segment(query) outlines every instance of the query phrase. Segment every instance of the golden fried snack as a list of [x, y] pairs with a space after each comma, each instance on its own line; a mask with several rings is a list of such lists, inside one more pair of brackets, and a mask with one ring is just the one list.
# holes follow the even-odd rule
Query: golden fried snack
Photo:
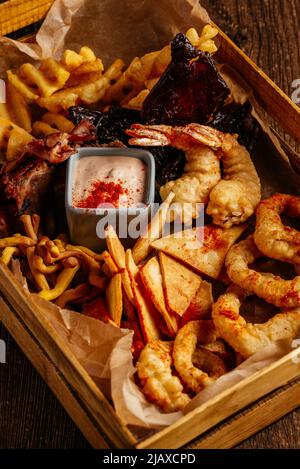
[[1, 256], [1, 260], [5, 265], [9, 265], [10, 262], [14, 255], [19, 253], [19, 248], [17, 247], [11, 246], [3, 249]]
[[121, 75], [124, 64], [119, 58], [105, 71], [106, 72], [95, 80], [94, 77], [88, 77], [87, 81], [82, 79], [79, 85], [69, 87], [59, 91], [48, 97], [41, 97], [36, 101], [40, 106], [52, 112], [57, 113], [70, 107], [82, 103], [89, 105], [89, 104], [93, 104], [99, 101], [110, 87], [112, 82], [118, 78]]
[[29, 133], [9, 120], [10, 119], [0, 118], [0, 148], [6, 151], [6, 158], [10, 161], [18, 158], [23, 152], [25, 145], [34, 139]]
[[56, 299], [55, 303], [58, 307], [63, 308], [65, 308], [67, 304], [81, 299], [85, 297], [90, 291], [90, 285], [87, 283], [83, 283], [72, 289], [66, 290]]
[[174, 412], [183, 409], [189, 403], [190, 399], [188, 395], [183, 392], [183, 387], [178, 377], [172, 375], [172, 357], [171, 353], [172, 347], [172, 342], [165, 342], [158, 340], [147, 344], [140, 354], [139, 360], [136, 365], [138, 376], [141, 382], [142, 391], [149, 400], [155, 404], [164, 412]]
[[37, 235], [35, 229], [34, 229], [31, 216], [27, 214], [25, 214], [20, 217], [21, 222], [23, 223], [24, 229], [28, 237], [30, 237], [33, 241], [37, 242]]
[[45, 264], [45, 263], [42, 257], [36, 254], [33, 256], [32, 263], [32, 264], [38, 272], [45, 274], [52, 274], [61, 270], [61, 268], [59, 264], [49, 265]]
[[262, 298], [267, 302], [281, 308], [294, 308], [300, 306], [300, 275], [291, 280], [286, 280], [270, 273], [258, 272], [250, 268], [249, 265], [259, 258], [263, 256], [254, 243], [253, 236], [251, 236], [246, 239], [234, 245], [227, 254], [225, 261], [228, 275], [233, 283], [237, 285], [241, 288]]
[[205, 52], [212, 54], [218, 50], [218, 49], [213, 39], [218, 35], [218, 30], [213, 26], [207, 23], [204, 27], [201, 33], [200, 37], [195, 29], [191, 28], [187, 31], [186, 35], [189, 40], [192, 44], [192, 45]]
[[8, 247], [16, 247], [23, 246], [25, 247], [34, 246], [36, 243], [31, 237], [23, 236], [19, 234], [13, 236], [0, 239], [0, 249], [2, 249]]
[[102, 290], [105, 288], [106, 283], [106, 279], [101, 274], [101, 268], [99, 263], [91, 256], [87, 254], [83, 251], [79, 249], [69, 251], [67, 250], [61, 253], [59, 253], [58, 260], [66, 260], [70, 258], [73, 259], [73, 258], [78, 259], [87, 267], [88, 271], [88, 280], [91, 285]]
[[282, 339], [291, 339], [297, 336], [300, 330], [300, 308], [298, 308], [277, 314], [265, 323], [261, 324], [257, 324], [247, 323], [244, 318], [240, 315], [239, 310], [242, 303], [248, 294], [236, 286], [232, 286], [225, 294], [221, 295], [213, 306], [212, 315], [214, 323], [220, 336], [233, 347], [236, 352], [246, 358], [260, 350], [274, 341]]
[[300, 217], [300, 198], [295, 196], [284, 194], [274, 194], [274, 195], [262, 201], [259, 205], [256, 211], [256, 224], [254, 238], [256, 245], [263, 254], [274, 259], [295, 264], [300, 264], [300, 232], [290, 227], [284, 226], [281, 220], [280, 216], [283, 212], [292, 217]]
[[54, 300], [63, 294], [64, 291], [68, 288], [77, 272], [80, 266], [80, 264], [76, 258], [70, 258], [63, 262], [64, 267], [61, 273], [58, 275], [56, 283], [53, 289], [43, 289], [37, 294], [41, 297], [45, 299], [50, 301]]
[[36, 269], [34, 262], [35, 252], [35, 246], [33, 246], [27, 248], [26, 253], [29, 267], [34, 281], [36, 285], [40, 290], [45, 292], [50, 290], [50, 288], [48, 282], [44, 273], [42, 273]]
[[175, 368], [184, 384], [192, 391], [196, 393], [200, 392], [201, 390], [211, 384], [220, 376], [225, 373], [225, 366], [222, 367], [219, 357], [215, 356], [213, 371], [213, 375], [210, 375], [204, 371], [196, 367], [193, 362], [193, 358], [197, 345], [213, 342], [217, 339], [217, 332], [212, 321], [199, 320], [189, 322], [179, 330], [174, 342], [173, 353], [173, 357]]
[[7, 83], [6, 89], [7, 95], [7, 105], [11, 119], [14, 123], [25, 130], [30, 133], [31, 131], [31, 114], [28, 103], [24, 97], [21, 94], [11, 83]]
[[160, 195], [164, 201], [171, 192], [175, 193], [175, 197], [173, 201], [174, 209], [172, 212], [172, 218], [184, 219], [187, 222], [199, 215], [199, 207], [197, 204], [207, 203], [211, 191], [221, 179], [220, 162], [218, 154], [215, 150], [221, 147], [222, 141], [219, 135], [220, 133], [209, 127], [196, 124], [190, 124], [184, 127], [174, 127], [163, 125], [145, 125], [135, 124], [125, 132], [132, 137], [129, 141], [130, 145], [145, 146], [163, 146], [170, 145], [184, 151], [187, 162], [185, 166], [183, 175], [175, 181], [170, 181], [160, 188]]
[[160, 238], [165, 224], [167, 219], [169, 208], [175, 196], [175, 195], [172, 191], [160, 206], [158, 210], [152, 218], [145, 231], [142, 235], [136, 242], [132, 250], [132, 254], [135, 262], [138, 264], [144, 260], [147, 257], [151, 250], [151, 243]]
[[74, 129], [74, 124], [68, 119], [64, 116], [58, 113], [46, 112], [42, 117], [41, 121], [35, 121], [32, 127], [33, 134], [37, 137], [41, 137], [56, 133], [59, 131], [62, 132], [69, 133]]
[[209, 203], [207, 209], [207, 213], [211, 215], [215, 224], [229, 228], [233, 225], [242, 223], [248, 219], [254, 212], [261, 199], [261, 186], [259, 178], [249, 153], [245, 147], [239, 144], [236, 136], [215, 131], [215, 132], [222, 140], [222, 150], [223, 178], [211, 191], [209, 197]]
[[116, 273], [112, 278], [106, 290], [106, 299], [110, 316], [118, 328], [121, 324], [121, 319], [123, 310], [123, 306], [122, 283], [122, 278], [120, 273]]

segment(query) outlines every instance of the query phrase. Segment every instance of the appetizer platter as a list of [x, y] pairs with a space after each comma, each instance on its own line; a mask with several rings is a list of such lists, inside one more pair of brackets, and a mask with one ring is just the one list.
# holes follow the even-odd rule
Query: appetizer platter
[[[107, 67], [93, 49], [84, 44], [77, 50], [65, 49], [59, 57], [45, 57], [37, 62], [27, 61], [6, 71], [6, 102], [0, 108], [1, 193], [0, 222], [0, 288], [2, 292], [0, 318], [94, 447], [176, 448], [202, 436], [194, 447], [227, 447], [238, 442], [237, 427], [247, 436], [300, 404], [297, 395], [300, 371], [296, 341], [300, 334], [299, 219], [300, 214], [299, 175], [261, 114], [262, 108], [278, 121], [291, 136], [299, 140], [300, 110], [211, 22], [198, 31], [193, 27], [175, 34], [169, 44], [127, 62], [113, 56]], [[271, 392], [258, 411], [254, 405], [236, 417], [231, 416]], [[267, 421], [262, 415], [274, 402], [274, 411]], [[205, 434], [227, 418], [227, 424]]]

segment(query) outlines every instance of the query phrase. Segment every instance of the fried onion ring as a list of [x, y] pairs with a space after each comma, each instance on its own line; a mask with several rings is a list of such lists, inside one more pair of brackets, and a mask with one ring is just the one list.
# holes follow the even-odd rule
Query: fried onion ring
[[163, 411], [167, 413], [182, 410], [190, 401], [189, 396], [183, 392], [183, 387], [178, 377], [172, 375], [172, 357], [171, 353], [173, 343], [157, 340], [148, 343], [141, 352], [139, 359], [136, 365], [138, 376], [141, 382], [142, 390], [146, 397]]
[[277, 340], [296, 337], [300, 330], [300, 308], [277, 314], [263, 324], [257, 324], [247, 323], [243, 317], [239, 314], [240, 306], [247, 296], [247, 293], [236, 286], [231, 286], [225, 294], [221, 295], [213, 306], [212, 313], [213, 320], [220, 336], [237, 352], [245, 358], [250, 356], [266, 346]]
[[259, 205], [256, 212], [256, 226], [254, 235], [254, 239], [257, 246], [263, 254], [272, 258], [295, 264], [300, 264], [300, 232], [290, 227], [283, 225], [280, 216], [284, 212], [292, 217], [300, 217], [300, 198], [291, 195], [283, 194], [274, 194], [274, 195], [262, 201]]
[[281, 308], [294, 308], [300, 306], [300, 275], [291, 280], [287, 280], [269, 273], [257, 272], [247, 266], [252, 263], [258, 258], [263, 256], [254, 243], [253, 236], [251, 236], [246, 239], [234, 245], [227, 254], [225, 262], [228, 275], [233, 283], [237, 285], [241, 288], [255, 294], [269, 303]]
[[[225, 373], [225, 367], [220, 366], [222, 360], [215, 355], [214, 366], [209, 366], [213, 363], [211, 354], [209, 362], [205, 365], [212, 371], [212, 375], [207, 373], [201, 369], [197, 368], [194, 364], [195, 354], [197, 343], [203, 344], [213, 342], [217, 339], [217, 332], [212, 321], [208, 320], [199, 320], [197, 321], [191, 321], [179, 330], [174, 342], [173, 353], [173, 357], [175, 368], [184, 384], [191, 390], [196, 393], [200, 392], [204, 388], [213, 383], [216, 379], [218, 377]], [[202, 359], [200, 363], [204, 363]], [[202, 356], [203, 358], [204, 349]]]

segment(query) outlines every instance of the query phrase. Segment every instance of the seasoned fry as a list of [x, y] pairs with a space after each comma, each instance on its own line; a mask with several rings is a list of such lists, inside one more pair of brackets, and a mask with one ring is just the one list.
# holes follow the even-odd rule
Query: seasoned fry
[[9, 247], [16, 246], [14, 247], [23, 246], [33, 246], [37, 243], [31, 238], [26, 236], [18, 235], [14, 236], [0, 239], [0, 249], [7, 247]]
[[144, 234], [138, 239], [133, 248], [132, 252], [134, 260], [138, 264], [142, 261], [147, 257], [151, 250], [151, 243], [156, 240], [161, 236], [163, 228], [167, 219], [169, 208], [174, 198], [175, 194], [171, 192], [160, 207], [152, 219], [147, 228]]
[[50, 288], [47, 280], [44, 274], [38, 271], [36, 268], [34, 264], [35, 248], [34, 246], [27, 248], [26, 253], [29, 267], [34, 280], [37, 286], [40, 290], [45, 292], [50, 290]]
[[123, 308], [122, 291], [122, 283], [121, 274], [118, 273], [113, 276], [106, 290], [106, 299], [110, 315], [113, 320], [118, 327], [120, 327]]
[[1, 260], [5, 265], [9, 265], [10, 262], [13, 256], [19, 252], [19, 248], [17, 247], [13, 247], [13, 246], [11, 247], [7, 247], [3, 249], [1, 256]]

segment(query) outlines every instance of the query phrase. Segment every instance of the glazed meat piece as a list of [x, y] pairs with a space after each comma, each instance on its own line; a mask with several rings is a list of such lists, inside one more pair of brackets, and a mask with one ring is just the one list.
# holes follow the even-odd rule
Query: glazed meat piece
[[22, 161], [22, 162], [19, 166], [11, 171], [4, 174], [1, 180], [1, 187], [6, 199], [10, 202], [14, 202], [18, 216], [24, 213], [40, 213], [43, 202], [51, 183], [52, 177], [55, 167], [53, 166], [49, 166], [47, 162], [35, 157], [30, 157]]
[[205, 124], [209, 121], [212, 114], [222, 108], [224, 101], [230, 92], [225, 82], [217, 70], [215, 63], [210, 54], [198, 50], [192, 45], [184, 34], [180, 33], [175, 36], [171, 44], [172, 61], [158, 82], [154, 87], [144, 102], [142, 116], [146, 123], [154, 124], [182, 125], [194, 122]]

